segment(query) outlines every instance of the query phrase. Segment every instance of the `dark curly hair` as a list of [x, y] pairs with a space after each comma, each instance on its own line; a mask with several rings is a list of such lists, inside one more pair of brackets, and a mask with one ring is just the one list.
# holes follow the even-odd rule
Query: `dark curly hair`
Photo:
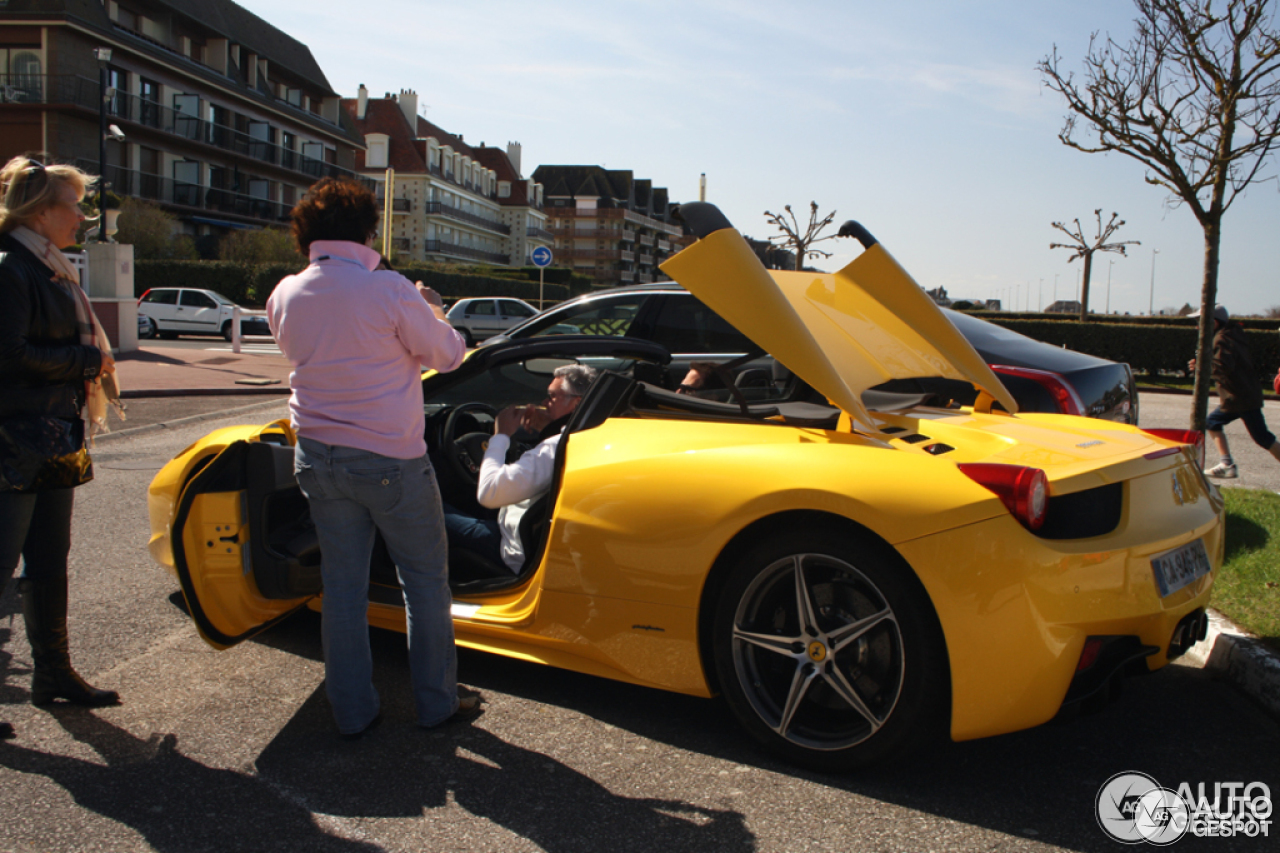
[[325, 178], [313, 185], [305, 196], [291, 211], [292, 233], [300, 251], [304, 256], [308, 255], [311, 243], [318, 240], [340, 240], [364, 244], [376, 233], [379, 222], [379, 213], [376, 199], [373, 193], [363, 185], [348, 179]]

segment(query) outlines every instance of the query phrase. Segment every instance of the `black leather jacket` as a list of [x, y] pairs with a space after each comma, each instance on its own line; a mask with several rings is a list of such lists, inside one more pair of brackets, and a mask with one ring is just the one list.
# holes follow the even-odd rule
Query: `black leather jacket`
[[9, 234], [0, 235], [0, 419], [16, 415], [35, 414], [69, 418], [77, 417], [84, 402], [84, 382], [98, 374], [103, 359], [99, 348], [80, 344], [73, 298], [52, 280], [53, 271]]

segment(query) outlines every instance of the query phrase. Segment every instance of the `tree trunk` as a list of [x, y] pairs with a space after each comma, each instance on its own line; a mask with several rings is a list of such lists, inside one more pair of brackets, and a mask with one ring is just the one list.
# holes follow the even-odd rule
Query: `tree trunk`
[[794, 270], [801, 273], [803, 270], [805, 253], [804, 246], [798, 245], [797, 244], [796, 249], [795, 263]]
[[1203, 430], [1205, 426], [1212, 368], [1212, 344], [1215, 331], [1213, 316], [1216, 303], [1220, 249], [1221, 212], [1216, 211], [1203, 224], [1205, 248], [1201, 305], [1201, 315], [1199, 319], [1195, 379], [1190, 428], [1194, 430]]
[[1079, 316], [1078, 318], [1080, 322], [1086, 322], [1088, 311], [1089, 292], [1091, 276], [1092, 252], [1084, 252], [1084, 264], [1082, 278], [1081, 295]]

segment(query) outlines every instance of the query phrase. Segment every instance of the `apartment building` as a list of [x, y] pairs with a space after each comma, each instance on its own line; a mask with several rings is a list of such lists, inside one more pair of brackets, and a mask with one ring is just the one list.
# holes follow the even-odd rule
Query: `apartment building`
[[385, 203], [387, 169], [393, 170], [391, 239], [395, 262], [429, 261], [524, 266], [535, 247], [552, 245], [539, 185], [521, 176], [521, 146], [510, 142], [505, 151], [494, 147], [467, 145], [461, 135], [450, 134], [419, 115], [417, 94], [410, 89], [372, 99], [362, 84], [356, 98], [342, 101], [366, 147], [356, 155], [356, 169], [378, 184], [378, 191]]
[[574, 271], [589, 276], [598, 287], [666, 280], [657, 266], [693, 239], [684, 236], [682, 227], [671, 216], [667, 190], [646, 179], [636, 179], [631, 170], [607, 170], [599, 166], [541, 165], [534, 171], [532, 179], [543, 186], [557, 263], [573, 266]]
[[[0, 4], [0, 157], [43, 150], [55, 161], [70, 162], [105, 178], [114, 193], [157, 201], [178, 217], [186, 234], [213, 239], [231, 229], [286, 223], [290, 209], [312, 183], [324, 176], [360, 178], [353, 168], [363, 142], [308, 48], [230, 0], [8, 0]], [[106, 121], [120, 131], [107, 140], [105, 169], [99, 161], [100, 72], [107, 76]]]

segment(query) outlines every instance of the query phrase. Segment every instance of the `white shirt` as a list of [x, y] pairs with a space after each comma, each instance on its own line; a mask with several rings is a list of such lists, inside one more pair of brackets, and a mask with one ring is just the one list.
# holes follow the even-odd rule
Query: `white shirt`
[[477, 498], [481, 505], [488, 508], [500, 508], [499, 521], [502, 539], [500, 553], [505, 564], [514, 572], [519, 572], [525, 558], [524, 549], [519, 537], [519, 523], [534, 501], [549, 489], [554, 476], [555, 452], [562, 435], [557, 433], [526, 452], [514, 463], [503, 464], [510, 445], [510, 436], [495, 434], [488, 444], [480, 470]]

